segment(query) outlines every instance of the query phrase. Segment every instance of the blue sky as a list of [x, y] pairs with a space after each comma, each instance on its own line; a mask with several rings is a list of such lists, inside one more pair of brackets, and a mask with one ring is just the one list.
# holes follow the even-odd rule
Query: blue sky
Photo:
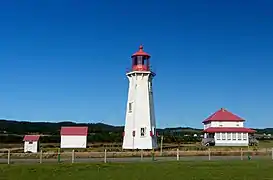
[[202, 127], [202, 120], [218, 109], [224, 107], [246, 119], [248, 127], [273, 127], [273, 113], [272, 109], [273, 85], [273, 1], [269, 0], [253, 1], [233, 0], [157, 1], [153, 0], [149, 1], [140, 0], [136, 1], [105, 1], [56, 0], [38, 1], [31, 0], [25, 1], [8, 0], [0, 3], [0, 80], [0, 97], [1, 101], [0, 118], [21, 120], [54, 122], [66, 120], [78, 122], [102, 122], [117, 125], [123, 125], [124, 121], [128, 82], [125, 73], [131, 62], [130, 57], [138, 48], [140, 44], [144, 44], [144, 50], [152, 55], [151, 62], [157, 74], [154, 83], [155, 106], [158, 127], [172, 127], [179, 126]]

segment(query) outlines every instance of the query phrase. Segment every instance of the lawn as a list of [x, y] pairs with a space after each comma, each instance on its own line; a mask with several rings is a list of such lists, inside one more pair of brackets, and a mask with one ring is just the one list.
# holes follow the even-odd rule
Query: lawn
[[62, 180], [60, 179], [69, 180], [87, 180], [91, 179], [98, 180], [173, 180], [219, 180], [273, 180], [273, 161], [211, 161], [207, 162], [193, 161], [189, 162], [181, 161], [179, 162], [166, 162], [134, 163], [93, 164], [53, 164], [21, 165], [17, 164], [11, 165], [0, 165], [0, 180]]

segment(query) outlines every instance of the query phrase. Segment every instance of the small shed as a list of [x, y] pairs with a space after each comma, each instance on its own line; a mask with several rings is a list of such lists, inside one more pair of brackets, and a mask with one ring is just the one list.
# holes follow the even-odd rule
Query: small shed
[[39, 142], [40, 136], [38, 135], [25, 135], [23, 140], [24, 142], [24, 152], [28, 152], [37, 153], [39, 150]]
[[63, 148], [86, 148], [87, 146], [87, 141], [88, 127], [62, 127], [61, 130], [60, 135], [61, 133], [61, 143], [60, 147]]

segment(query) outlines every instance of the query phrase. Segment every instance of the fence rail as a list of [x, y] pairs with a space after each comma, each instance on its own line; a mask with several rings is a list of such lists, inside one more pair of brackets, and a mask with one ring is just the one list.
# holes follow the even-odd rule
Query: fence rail
[[5, 152], [0, 153], [0, 163], [4, 164], [19, 163], [48, 163], [46, 162], [54, 163], [69, 162], [67, 163], [86, 162], [105, 162], [103, 163], [112, 162], [125, 162], [144, 161], [152, 161], [156, 160], [160, 161], [175, 160], [229, 160], [260, 159], [269, 159], [273, 160], [273, 148], [270, 150], [256, 150], [258, 151], [240, 149], [240, 150], [225, 151], [221, 151], [214, 149], [209, 149], [205, 151], [182, 151], [178, 149], [175, 151], [170, 151], [156, 152], [152, 151], [150, 152], [146, 151], [126, 152], [109, 152], [106, 150], [103, 152], [76, 152], [74, 149], [70, 152], [45, 152], [41, 151], [37, 153], [14, 153], [9, 150]]

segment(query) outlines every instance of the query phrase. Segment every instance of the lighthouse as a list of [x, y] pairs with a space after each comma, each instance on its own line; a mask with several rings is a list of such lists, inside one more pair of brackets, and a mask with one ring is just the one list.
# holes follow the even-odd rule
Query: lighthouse
[[130, 70], [126, 75], [129, 80], [129, 84], [127, 105], [126, 112], [125, 124], [123, 136], [123, 149], [153, 149], [157, 148], [157, 144], [156, 125], [154, 107], [152, 82], [155, 75], [150, 68], [150, 55], [143, 50], [143, 46], [141, 45], [138, 51], [131, 56], [132, 60], [132, 64]]

